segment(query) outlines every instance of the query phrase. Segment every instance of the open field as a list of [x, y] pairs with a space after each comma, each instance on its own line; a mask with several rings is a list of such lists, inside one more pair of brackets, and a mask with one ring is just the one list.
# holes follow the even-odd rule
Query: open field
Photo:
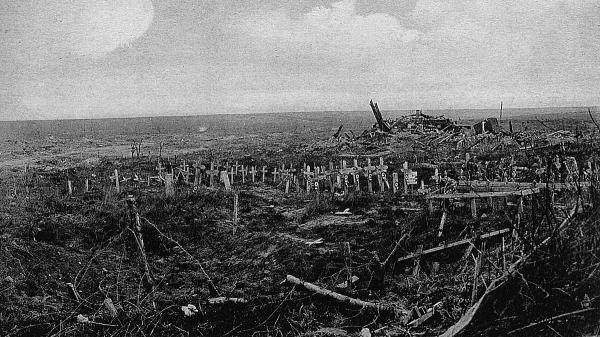
[[[401, 130], [385, 134], [371, 127], [375, 121], [371, 112], [273, 114], [0, 123], [0, 335], [100, 336], [369, 336], [471, 336], [538, 335], [554, 333], [564, 336], [597, 334], [600, 303], [600, 222], [597, 189], [600, 172], [598, 130], [585, 109], [566, 109], [557, 112], [524, 116], [528, 111], [511, 111], [500, 124], [502, 132], [482, 135], [445, 131]], [[317, 292], [297, 279], [348, 297], [341, 300]], [[462, 114], [461, 124], [473, 124], [489, 111]], [[407, 112], [384, 112], [386, 118], [395, 118]], [[332, 137], [342, 123], [344, 127], [338, 137]]]

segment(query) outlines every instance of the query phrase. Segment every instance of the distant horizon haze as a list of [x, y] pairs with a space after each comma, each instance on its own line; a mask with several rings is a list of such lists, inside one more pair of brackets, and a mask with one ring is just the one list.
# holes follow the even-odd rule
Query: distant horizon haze
[[[272, 114], [278, 115], [311, 114], [364, 114], [370, 118], [373, 117], [370, 108], [362, 110], [348, 110], [280, 111], [276, 112], [268, 111], [246, 112], [225, 112], [202, 114], [173, 114], [151, 115], [125, 116], [111, 116], [92, 118], [65, 118], [43, 119], [0, 119], [0, 122], [54, 121], [83, 120], [126, 119], [146, 119], [179, 118], [210, 117], [219, 116], [246, 116]], [[386, 109], [382, 103], [374, 101], [378, 104], [382, 112], [384, 118], [397, 118], [403, 115], [414, 113], [416, 110], [420, 110], [424, 113], [436, 116], [442, 115], [454, 119], [462, 119], [499, 117], [500, 111], [500, 105], [496, 108], [477, 108], [419, 109]], [[517, 117], [531, 115], [547, 115], [565, 113], [587, 113], [588, 108], [596, 114], [599, 110], [599, 106], [529, 107], [508, 108], [505, 105], [502, 110], [503, 117]]]

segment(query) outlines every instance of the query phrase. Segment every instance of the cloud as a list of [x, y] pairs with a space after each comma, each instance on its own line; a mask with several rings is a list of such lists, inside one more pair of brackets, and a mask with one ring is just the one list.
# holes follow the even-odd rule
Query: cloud
[[85, 6], [72, 27], [70, 39], [74, 42], [73, 51], [79, 54], [95, 57], [108, 53], [120, 47], [128, 45], [144, 34], [149, 27], [153, 19], [154, 13], [152, 4], [150, 0], [107, 0], [103, 1], [94, 1]]
[[[299, 16], [280, 10], [235, 16], [233, 26], [241, 37], [238, 47], [241, 67], [254, 74], [245, 77], [255, 77], [256, 91], [267, 90], [313, 89], [334, 93], [331, 98], [339, 97], [340, 105], [346, 103], [347, 93], [353, 93], [354, 101], [365, 100], [372, 96], [389, 98], [395, 105], [404, 107], [441, 106], [483, 107], [495, 105], [497, 101], [512, 99], [517, 105], [559, 104], [561, 92], [566, 103], [587, 98], [588, 103], [597, 99], [588, 88], [600, 78], [600, 30], [596, 21], [600, 14], [600, 2], [589, 0], [506, 1], [484, 0], [417, 0], [413, 8], [399, 13], [383, 13], [357, 14], [356, 1], [346, 0], [334, 3], [328, 7], [318, 6]], [[305, 99], [309, 105], [318, 96]]]
[[49, 0], [45, 1], [25, 0], [8, 0], [0, 5], [0, 28], [3, 33], [0, 38], [0, 45], [6, 50], [0, 53], [0, 59], [10, 59], [11, 63], [30, 65], [47, 65], [68, 57], [84, 57], [97, 58], [107, 54], [120, 47], [128, 45], [143, 35], [151, 25], [154, 15], [154, 9], [151, 0]]
[[384, 51], [400, 48], [405, 44], [418, 39], [418, 32], [402, 26], [398, 19], [388, 14], [380, 13], [365, 15], [359, 15], [356, 11], [356, 0], [344, 0], [333, 3], [330, 7], [318, 6], [297, 18], [293, 18], [287, 13], [282, 10], [269, 11], [265, 13], [239, 18], [233, 25], [235, 30], [249, 39], [247, 44], [260, 55], [265, 55], [291, 57], [300, 62], [329, 62], [341, 59], [363, 59], [377, 55]]

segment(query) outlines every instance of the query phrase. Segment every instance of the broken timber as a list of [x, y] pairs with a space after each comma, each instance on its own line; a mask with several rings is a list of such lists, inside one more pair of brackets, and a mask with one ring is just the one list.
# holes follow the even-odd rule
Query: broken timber
[[530, 189], [512, 191], [488, 192], [470, 192], [464, 193], [442, 194], [434, 194], [427, 196], [427, 199], [466, 199], [498, 197], [525, 196], [539, 193], [541, 188], [532, 188]]
[[459, 246], [468, 244], [472, 242], [476, 239], [484, 240], [489, 239], [493, 237], [510, 233], [510, 229], [504, 229], [498, 230], [493, 232], [487, 233], [477, 237], [478, 238], [465, 239], [457, 241], [451, 243], [436, 247], [425, 250], [419, 253], [413, 253], [403, 257], [399, 258], [398, 261], [399, 262], [410, 260], [417, 257], [434, 253], [451, 248]]
[[379, 129], [384, 132], [388, 133], [392, 130], [390, 128], [384, 120], [378, 107], [377, 103], [373, 103], [371, 99], [370, 104], [371, 108], [379, 126]]
[[301, 286], [308, 290], [316, 293], [320, 295], [335, 299], [335, 300], [355, 306], [363, 308], [367, 308], [376, 310], [381, 312], [385, 312], [392, 313], [398, 316], [403, 316], [407, 313], [404, 310], [388, 305], [374, 303], [352, 298], [320, 287], [314, 284], [307, 282], [301, 280], [291, 275], [286, 275], [286, 281], [292, 284]]

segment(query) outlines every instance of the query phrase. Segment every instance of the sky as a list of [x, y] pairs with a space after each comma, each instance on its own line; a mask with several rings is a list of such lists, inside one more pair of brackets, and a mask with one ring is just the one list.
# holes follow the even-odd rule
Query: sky
[[377, 101], [382, 110], [409, 109], [493, 108], [503, 101], [505, 107], [576, 106], [597, 106], [600, 93], [600, 2], [596, 0], [405, 0], [341, 0], [213, 0], [2, 0], [0, 4], [0, 120], [119, 117], [291, 111], [368, 110], [369, 99]]

